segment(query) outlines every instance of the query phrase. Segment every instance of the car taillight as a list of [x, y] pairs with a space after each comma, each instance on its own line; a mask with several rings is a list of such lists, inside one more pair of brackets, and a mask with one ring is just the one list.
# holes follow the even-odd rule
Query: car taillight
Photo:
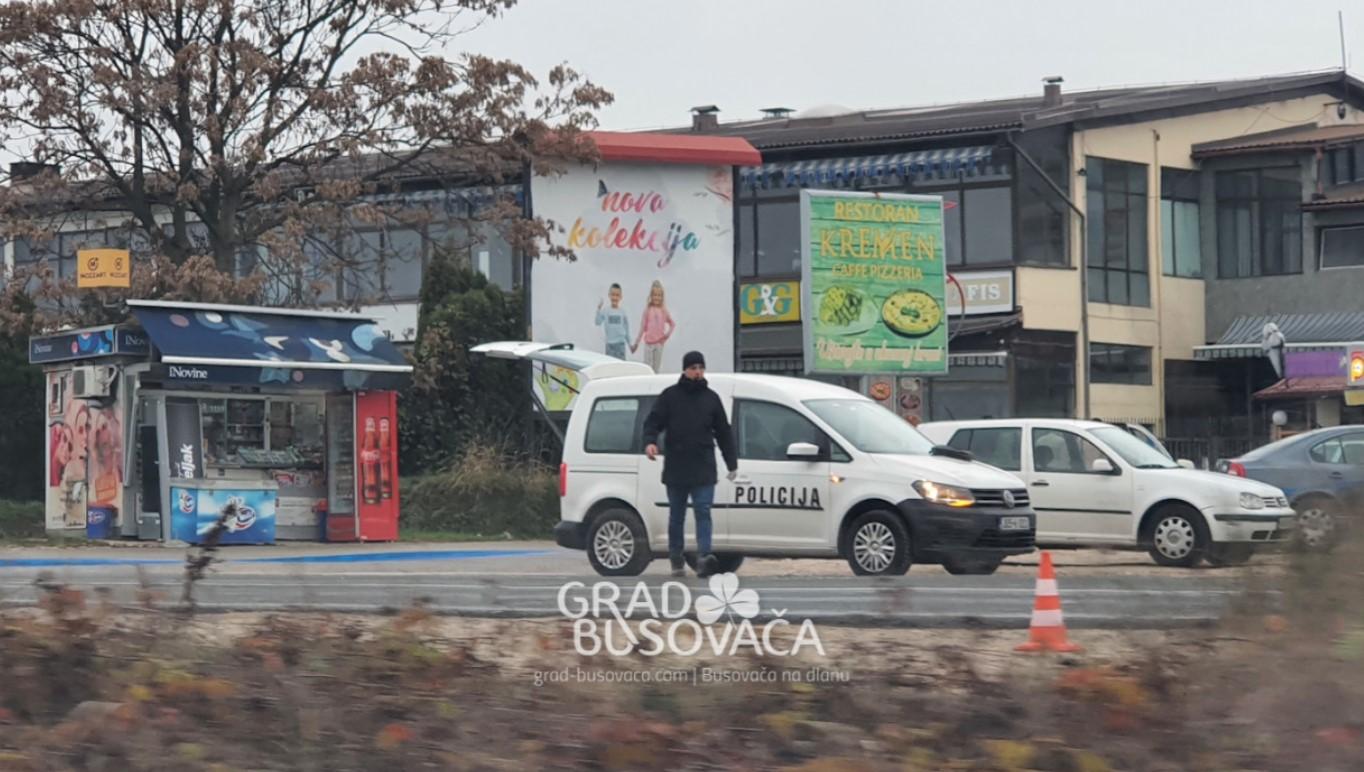
[[1228, 463], [1227, 468], [1227, 473], [1234, 476], [1243, 477], [1248, 477], [1244, 465], [1238, 462], [1233, 461]]
[[558, 492], [560, 497], [566, 496], [568, 475], [568, 465], [565, 463], [561, 463], [559, 471], [559, 481]]

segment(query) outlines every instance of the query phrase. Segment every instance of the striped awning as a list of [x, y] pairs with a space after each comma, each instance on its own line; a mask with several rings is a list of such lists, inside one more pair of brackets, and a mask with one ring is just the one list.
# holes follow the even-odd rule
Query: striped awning
[[480, 208], [502, 199], [512, 198], [518, 203], [524, 203], [522, 185], [503, 185], [498, 187], [486, 186], [477, 186], [382, 193], [362, 197], [362, 200], [372, 203], [437, 204], [444, 204], [447, 209], [466, 207]]
[[964, 367], [978, 366], [1003, 367], [1007, 366], [1008, 353], [1004, 351], [997, 351], [993, 352], [949, 352], [948, 359], [949, 366]]
[[850, 182], [864, 178], [900, 177], [908, 179], [932, 176], [953, 176], [960, 172], [969, 175], [984, 174], [991, 166], [993, 146], [968, 146], [917, 151], [886, 155], [818, 159], [802, 161], [777, 162], [741, 169], [741, 181], [747, 187], [805, 187]]

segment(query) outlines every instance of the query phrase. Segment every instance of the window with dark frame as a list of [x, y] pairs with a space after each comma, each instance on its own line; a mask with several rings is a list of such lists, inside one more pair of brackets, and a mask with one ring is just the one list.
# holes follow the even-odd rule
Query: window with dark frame
[[1086, 199], [1088, 240], [1088, 297], [1091, 302], [1147, 307], [1150, 301], [1147, 224], [1147, 165], [1093, 157], [1086, 158], [1087, 195]]
[[1302, 188], [1299, 168], [1295, 166], [1218, 172], [1215, 178], [1218, 278], [1236, 278], [1296, 274], [1302, 271], [1302, 227], [1301, 200]]
[[1160, 205], [1162, 272], [1167, 276], [1190, 278], [1202, 278], [1199, 199], [1199, 171], [1169, 168], [1162, 167], [1161, 172], [1161, 194]]
[[1329, 177], [1331, 185], [1344, 185], [1359, 182], [1364, 182], [1364, 142], [1356, 142], [1348, 145], [1333, 148], [1327, 151], [1327, 167], [1329, 171]]
[[1092, 383], [1139, 385], [1149, 385], [1153, 384], [1152, 373], [1152, 351], [1150, 347], [1091, 342], [1090, 347], [1090, 379]]
[[1364, 267], [1364, 224], [1359, 225], [1324, 227], [1319, 230], [1320, 269], [1353, 268]]
[[[1053, 267], [1068, 267], [1072, 265], [1069, 254], [1069, 207], [1029, 164], [1020, 159], [1014, 165], [1016, 169], [1014, 193], [1017, 225], [1017, 264]], [[1064, 189], [1069, 188], [1066, 182], [1070, 177], [1070, 133], [1064, 127], [1022, 132], [1017, 143], [1032, 158], [1051, 180]]]

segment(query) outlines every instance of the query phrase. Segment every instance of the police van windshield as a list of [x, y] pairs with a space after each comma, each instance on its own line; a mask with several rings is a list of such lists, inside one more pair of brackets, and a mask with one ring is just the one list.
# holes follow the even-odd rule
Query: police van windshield
[[803, 402], [807, 407], [852, 445], [863, 453], [928, 455], [934, 444], [904, 420], [882, 406], [868, 400], [848, 399], [823, 399]]

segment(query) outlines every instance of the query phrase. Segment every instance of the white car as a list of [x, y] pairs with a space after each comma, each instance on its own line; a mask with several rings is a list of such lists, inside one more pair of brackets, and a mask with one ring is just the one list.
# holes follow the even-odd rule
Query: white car
[[931, 439], [971, 453], [976, 458], [1019, 475], [1027, 483], [1038, 520], [1037, 541], [1042, 546], [1107, 546], [1147, 548], [1157, 564], [1190, 567], [1205, 558], [1214, 565], [1239, 564], [1250, 559], [1257, 545], [1284, 540], [1292, 530], [1295, 516], [1282, 490], [1262, 483], [1184, 468], [1121, 427], [1101, 422], [1059, 419], [997, 419], [925, 423], [918, 428]]
[[[736, 481], [719, 480], [713, 510], [713, 547], [722, 571], [734, 571], [745, 556], [845, 558], [856, 575], [903, 575], [913, 562], [939, 563], [953, 573], [992, 573], [1006, 556], [1033, 552], [1035, 521], [1023, 482], [1013, 474], [970, 460], [968, 454], [934, 446], [908, 423], [866, 397], [846, 389], [810, 380], [751, 374], [707, 374], [709, 386], [719, 394], [734, 427], [739, 473]], [[586, 550], [592, 567], [602, 575], [638, 575], [654, 557], [666, 557], [668, 512], [661, 462], [647, 460], [642, 442], [643, 425], [655, 398], [679, 376], [653, 374], [643, 364], [623, 362], [590, 352], [550, 349], [540, 344], [497, 343], [480, 345], [474, 351], [575, 370], [583, 382], [568, 421], [560, 474], [561, 520], [554, 532], [560, 546]], [[687, 517], [687, 545], [694, 546], [694, 518]]]

